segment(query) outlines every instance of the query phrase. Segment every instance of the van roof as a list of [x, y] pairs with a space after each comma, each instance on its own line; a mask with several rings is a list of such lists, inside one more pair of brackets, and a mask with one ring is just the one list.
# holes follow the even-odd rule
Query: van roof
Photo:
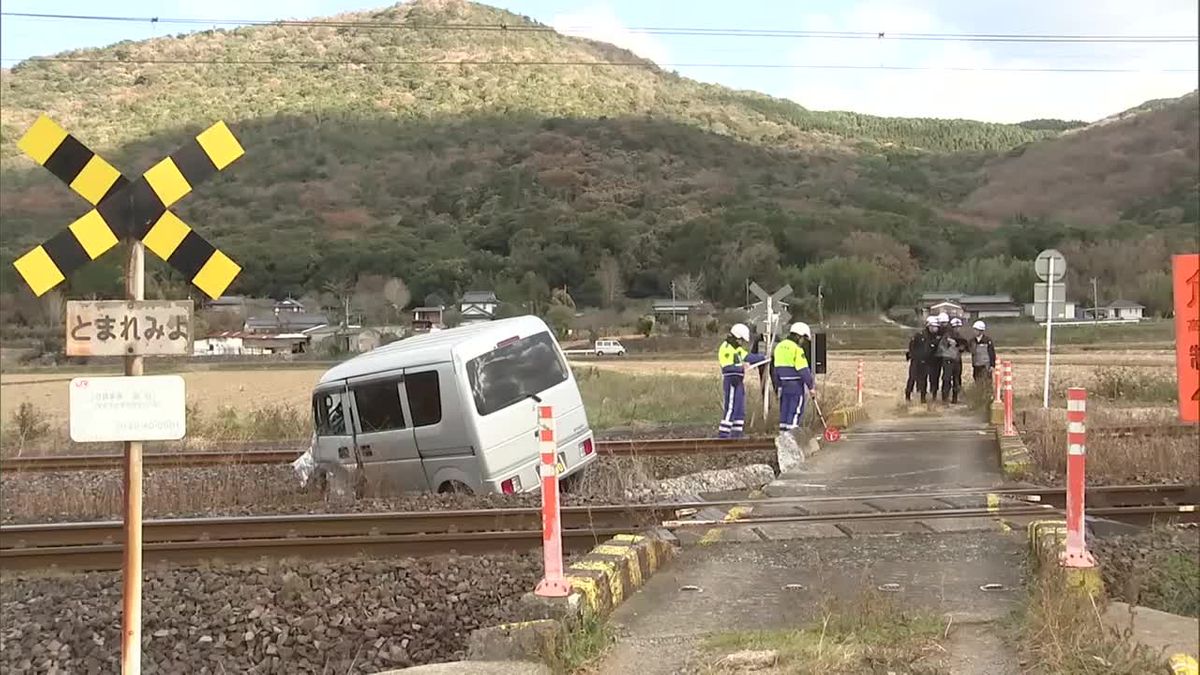
[[514, 318], [478, 323], [437, 332], [423, 334], [393, 342], [352, 358], [327, 370], [318, 381], [319, 385], [384, 371], [432, 363], [449, 361], [456, 351], [469, 353], [472, 357], [477, 353], [485, 353], [502, 340], [518, 335], [524, 337], [549, 330], [545, 323], [537, 316], [523, 316]]

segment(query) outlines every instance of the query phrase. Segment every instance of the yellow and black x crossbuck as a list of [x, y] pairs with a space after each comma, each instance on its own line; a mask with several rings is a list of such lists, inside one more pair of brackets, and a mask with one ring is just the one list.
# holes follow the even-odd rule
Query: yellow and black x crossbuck
[[14, 266], [37, 296], [43, 295], [80, 267], [111, 249], [123, 238], [138, 238], [152, 251], [213, 299], [221, 295], [242, 269], [168, 209], [204, 181], [244, 154], [243, 148], [224, 122], [217, 122], [133, 181], [129, 179], [46, 116], [41, 116], [18, 142], [18, 147], [95, 207], [67, 228], [16, 260]]

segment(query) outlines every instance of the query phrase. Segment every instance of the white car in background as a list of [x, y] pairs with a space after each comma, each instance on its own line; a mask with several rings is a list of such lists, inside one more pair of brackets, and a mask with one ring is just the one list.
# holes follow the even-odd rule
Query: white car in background
[[594, 354], [597, 356], [623, 356], [627, 353], [625, 348], [617, 339], [602, 339], [596, 341], [594, 347]]

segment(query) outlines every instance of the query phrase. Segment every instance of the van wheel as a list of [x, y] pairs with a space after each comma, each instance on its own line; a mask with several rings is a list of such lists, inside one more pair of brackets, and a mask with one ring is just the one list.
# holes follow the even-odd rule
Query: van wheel
[[438, 489], [438, 494], [473, 494], [473, 492], [469, 486], [459, 481], [448, 481], [441, 484]]

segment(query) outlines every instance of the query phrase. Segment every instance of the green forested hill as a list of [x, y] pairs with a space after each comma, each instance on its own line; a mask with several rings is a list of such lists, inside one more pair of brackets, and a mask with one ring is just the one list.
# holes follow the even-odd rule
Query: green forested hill
[[[511, 13], [455, 0], [420, 0], [375, 12], [335, 17], [337, 24], [267, 26], [212, 31], [62, 54], [59, 61], [28, 61], [0, 74], [3, 114], [0, 123], [0, 214], [4, 291], [16, 291], [10, 260], [81, 213], [84, 203], [17, 151], [16, 138], [43, 111], [126, 171], [140, 172], [212, 120], [225, 118], [243, 142], [247, 155], [175, 209], [245, 267], [231, 292], [264, 295], [300, 294], [371, 273], [400, 276], [418, 299], [433, 291], [449, 297], [469, 287], [522, 288], [522, 293], [566, 285], [579, 304], [600, 304], [615, 283], [633, 297], [664, 293], [675, 275], [704, 273], [706, 296], [729, 303], [740, 300], [747, 275], [767, 285], [791, 280], [803, 294], [811, 283], [837, 276], [846, 307], [885, 305], [912, 293], [923, 269], [957, 273], [967, 258], [993, 258], [1013, 289], [1024, 289], [1024, 268], [1006, 260], [1048, 240], [1171, 233], [1177, 223], [1127, 223], [1112, 229], [1019, 218], [1020, 210], [982, 220], [958, 209], [963, 199], [984, 185], [988, 162], [1056, 136], [1075, 124], [1043, 119], [1019, 126], [955, 120], [893, 119], [839, 112], [814, 112], [787, 101], [686, 80], [610, 45], [558, 35]], [[70, 281], [72, 293], [113, 292], [119, 255], [111, 255]], [[1148, 186], [1138, 198], [1169, 198], [1169, 190]], [[995, 284], [964, 271], [963, 285]], [[167, 270], [155, 267], [160, 283], [171, 283]]]

